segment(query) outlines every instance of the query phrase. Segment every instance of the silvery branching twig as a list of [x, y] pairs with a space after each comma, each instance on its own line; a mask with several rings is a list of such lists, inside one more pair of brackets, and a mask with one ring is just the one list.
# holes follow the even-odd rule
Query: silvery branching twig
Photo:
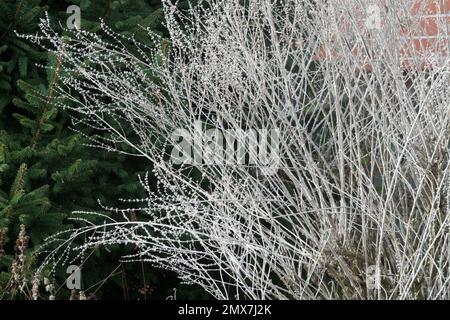
[[[448, 31], [433, 36], [422, 48], [420, 14], [411, 14], [411, 1], [386, 1], [210, 0], [182, 10], [168, 0], [163, 2], [169, 39], [147, 32], [154, 45], [143, 45], [137, 38], [121, 36], [103, 24], [101, 35], [75, 29], [63, 36], [54, 31], [48, 19], [41, 22], [41, 34], [27, 37], [62, 57], [62, 71], [58, 89], [61, 105], [72, 113], [75, 129], [88, 134], [93, 146], [133, 156], [148, 163], [148, 174], [139, 178], [148, 195], [145, 199], [124, 199], [125, 208], [110, 208], [104, 203], [101, 212], [78, 212], [80, 226], [48, 238], [45, 265], [58, 266], [94, 247], [124, 244], [135, 246], [135, 254], [123, 258], [128, 261], [142, 261], [177, 272], [184, 282], [198, 284], [219, 299], [450, 299], [449, 174], [449, 80]], [[89, 217], [101, 217], [104, 222], [96, 225]], [[446, 19], [436, 19], [439, 27], [445, 27]]]

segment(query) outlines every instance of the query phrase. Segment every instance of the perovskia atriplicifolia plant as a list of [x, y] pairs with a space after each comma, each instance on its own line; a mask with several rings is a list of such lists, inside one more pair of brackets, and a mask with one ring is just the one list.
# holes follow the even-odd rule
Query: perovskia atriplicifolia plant
[[[127, 208], [103, 208], [103, 213], [78, 212], [80, 226], [49, 238], [45, 265], [58, 266], [94, 247], [121, 244], [136, 245], [136, 255], [123, 257], [128, 261], [143, 261], [177, 272], [184, 282], [198, 284], [219, 299], [450, 299], [449, 184], [449, 52], [438, 48], [448, 35], [436, 36], [435, 45], [418, 52], [411, 48], [412, 39], [419, 30], [418, 18], [408, 15], [410, 1], [389, 1], [389, 11], [380, 6], [382, 24], [376, 28], [361, 27], [361, 17], [354, 12], [357, 1], [239, 0], [211, 0], [182, 11], [169, 1], [163, 1], [169, 40], [148, 32], [155, 46], [144, 46], [132, 37], [122, 37], [104, 25], [102, 36], [77, 29], [67, 37], [55, 33], [47, 20], [41, 22], [41, 35], [25, 37], [45, 46], [63, 58], [63, 70], [58, 90], [63, 107], [71, 110], [78, 130], [88, 127], [97, 133], [89, 137], [95, 147], [128, 154], [147, 160], [151, 169], [141, 181], [148, 194], [146, 199], [123, 200]], [[99, 225], [89, 221], [89, 215], [104, 216], [104, 223]], [[398, 31], [406, 24], [410, 27], [407, 31]]]

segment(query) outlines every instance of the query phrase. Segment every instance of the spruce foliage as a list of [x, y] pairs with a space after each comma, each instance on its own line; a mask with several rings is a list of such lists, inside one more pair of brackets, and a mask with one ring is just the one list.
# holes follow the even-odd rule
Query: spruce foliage
[[[47, 11], [51, 19], [64, 25], [69, 15], [66, 10], [69, 5], [76, 4], [82, 9], [82, 29], [97, 31], [100, 26], [100, 17], [111, 27], [125, 35], [135, 34], [139, 40], [144, 41], [145, 27], [164, 34], [163, 15], [160, 1], [148, 0], [103, 0], [99, 1], [81, 0], [76, 1], [2, 0], [0, 6], [0, 298], [33, 298], [31, 284], [34, 276], [34, 266], [40, 261], [34, 254], [45, 238], [70, 227], [72, 222], [69, 218], [74, 210], [91, 210], [99, 208], [99, 202], [110, 206], [119, 205], [118, 198], [138, 198], [144, 196], [136, 175], [150, 169], [123, 155], [112, 154], [87, 147], [87, 138], [70, 129], [71, 119], [69, 114], [57, 107], [58, 97], [55, 89], [60, 75], [60, 56], [50, 56], [19, 37], [16, 33], [29, 34], [37, 31], [39, 21]], [[83, 289], [93, 298], [166, 298], [178, 284], [174, 275], [139, 264], [122, 264], [118, 261], [123, 251], [112, 249], [112, 253], [99, 249], [93, 252], [83, 267]], [[26, 231], [25, 254], [25, 261], [17, 269], [18, 250], [17, 239], [23, 235]], [[61, 269], [54, 274], [46, 274], [50, 281], [61, 286], [68, 275]], [[66, 288], [54, 291], [57, 298], [68, 298], [70, 294]], [[194, 290], [181, 293], [186, 297], [195, 297], [202, 293]], [[48, 294], [41, 288], [40, 297], [44, 298]]]

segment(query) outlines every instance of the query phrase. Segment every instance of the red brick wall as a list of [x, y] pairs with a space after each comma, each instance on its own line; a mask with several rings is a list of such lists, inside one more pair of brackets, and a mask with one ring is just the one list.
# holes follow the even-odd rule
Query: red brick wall
[[[406, 68], [417, 66], [418, 62], [420, 67], [432, 66], [438, 62], [435, 61], [443, 61], [449, 55], [450, 49], [450, 0], [368, 0], [367, 4], [379, 6], [382, 17], [380, 22], [383, 29], [384, 19], [390, 15], [384, 15], [386, 8], [400, 16], [401, 26], [399, 32], [401, 37], [394, 50], [400, 53], [402, 66]], [[371, 32], [368, 28], [366, 22], [368, 18], [366, 8], [361, 8], [356, 0], [336, 0], [338, 14], [337, 18], [340, 24], [340, 32], [344, 33], [348, 30], [356, 27], [366, 40], [370, 42], [370, 36]], [[369, 59], [364, 56], [362, 48], [356, 43], [350, 50], [354, 56], [358, 58], [365, 67], [370, 69], [372, 67], [364, 62]], [[323, 45], [319, 51], [318, 55], [318, 59], [324, 59], [329, 58], [336, 59], [336, 55], [333, 50], [330, 51], [329, 46]], [[389, 5], [393, 3], [400, 4], [403, 9], [403, 11]], [[353, 20], [349, 17], [347, 8], [351, 9]], [[345, 8], [340, 13], [341, 8]], [[339, 6], [340, 2], [344, 5]], [[430, 59], [434, 61], [426, 61]]]
[[[450, 22], [450, 0], [416, 0], [411, 11], [412, 16], [416, 17], [418, 26], [412, 31], [410, 36], [412, 40], [404, 50], [402, 50], [402, 54], [405, 55], [405, 60], [411, 62], [410, 56], [415, 55], [419, 55], [423, 52], [430, 51], [444, 56], [448, 54], [449, 50]], [[406, 28], [401, 32], [407, 34], [408, 34], [408, 29]]]

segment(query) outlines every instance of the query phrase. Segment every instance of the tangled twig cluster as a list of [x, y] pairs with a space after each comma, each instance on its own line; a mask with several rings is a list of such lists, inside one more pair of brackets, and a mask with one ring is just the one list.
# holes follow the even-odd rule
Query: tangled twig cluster
[[[408, 32], [398, 32], [409, 12], [408, 1], [393, 1], [384, 15], [382, 28], [374, 30], [363, 29], [349, 1], [247, 0], [211, 0], [182, 12], [169, 1], [164, 1], [169, 42], [149, 32], [155, 46], [146, 46], [131, 38], [123, 38], [103, 25], [103, 37], [80, 30], [74, 31], [70, 39], [53, 32], [48, 21], [42, 21], [42, 35], [27, 38], [44, 45], [49, 41], [58, 55], [64, 46], [61, 82], [58, 92], [64, 98], [63, 106], [75, 112], [74, 124], [93, 128], [97, 134], [89, 137], [95, 146], [147, 159], [157, 180], [157, 188], [144, 176], [141, 181], [148, 194], [146, 199], [124, 200], [128, 208], [103, 208], [113, 214], [85, 212], [79, 219], [84, 226], [54, 236], [48, 241], [57, 247], [47, 255], [46, 265], [64, 263], [75, 253], [100, 245], [131, 244], [137, 247], [137, 253], [125, 259], [145, 261], [177, 272], [184, 281], [199, 284], [217, 298], [285, 299], [290, 298], [363, 299], [450, 298], [449, 179], [449, 57], [436, 44], [408, 56], [408, 71], [404, 68], [405, 51], [417, 31], [412, 16]], [[260, 138], [250, 139], [247, 132], [277, 130], [277, 169], [268, 174], [247, 155], [238, 162], [236, 144], [256, 142], [256, 150], [264, 150]], [[173, 161], [173, 147], [181, 138], [190, 143], [177, 151], [214, 155], [231, 150], [232, 162]], [[233, 140], [224, 142], [215, 135], [205, 135], [208, 129], [234, 133]], [[96, 225], [88, 219], [91, 214], [104, 218], [104, 224]], [[76, 244], [79, 238], [86, 238], [83, 245]], [[435, 41], [448, 39], [446, 33]]]

